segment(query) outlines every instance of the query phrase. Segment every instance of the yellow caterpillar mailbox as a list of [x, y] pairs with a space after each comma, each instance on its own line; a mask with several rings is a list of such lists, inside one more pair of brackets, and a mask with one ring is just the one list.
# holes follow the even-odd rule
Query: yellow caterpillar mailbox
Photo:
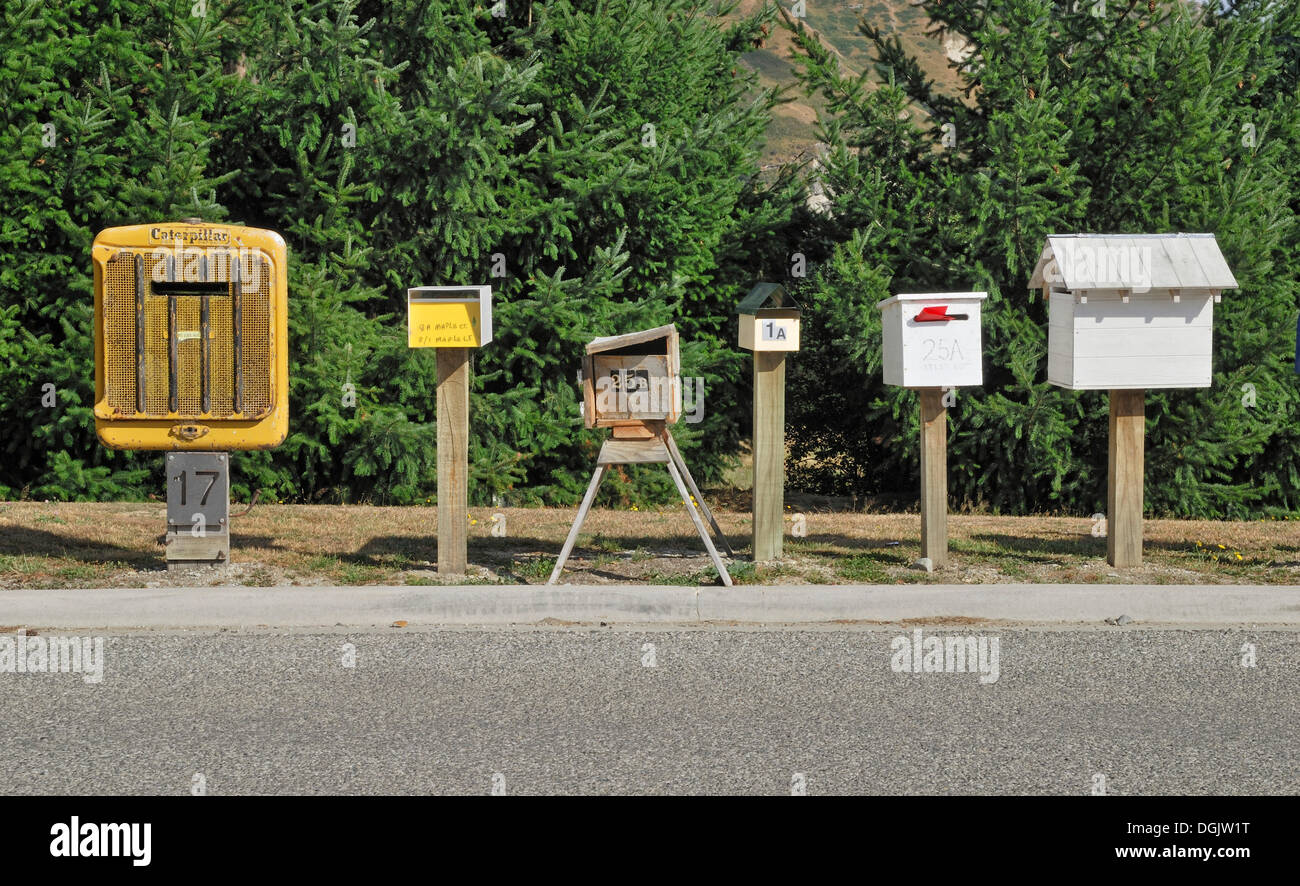
[[99, 440], [114, 449], [212, 451], [266, 449], [281, 444], [288, 430], [287, 251], [282, 236], [269, 230], [226, 224], [208, 224], [193, 220], [109, 228], [97, 234], [92, 249], [95, 291], [95, 421]]

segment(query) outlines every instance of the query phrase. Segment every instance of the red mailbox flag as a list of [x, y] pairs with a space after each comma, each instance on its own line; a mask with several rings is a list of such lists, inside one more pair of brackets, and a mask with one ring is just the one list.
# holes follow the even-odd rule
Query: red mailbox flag
[[916, 322], [939, 322], [951, 320], [963, 320], [968, 319], [969, 315], [963, 314], [947, 314], [948, 306], [944, 305], [938, 306], [930, 306], [922, 308], [921, 312], [914, 318]]

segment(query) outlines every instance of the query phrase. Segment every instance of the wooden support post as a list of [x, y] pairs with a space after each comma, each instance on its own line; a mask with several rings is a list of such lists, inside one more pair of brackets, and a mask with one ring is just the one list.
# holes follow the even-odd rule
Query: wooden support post
[[929, 559], [935, 569], [946, 565], [948, 552], [947, 521], [947, 465], [946, 444], [947, 432], [946, 409], [943, 404], [943, 391], [939, 388], [921, 388], [920, 392], [921, 502], [921, 556]]
[[721, 559], [696, 508], [692, 506], [689, 492], [680, 473], [673, 460], [669, 459], [666, 463], [667, 469], [675, 484], [686, 508], [700, 536], [724, 586], [731, 587], [733, 583], [728, 571]]
[[669, 429], [664, 426], [662, 433], [671, 459], [676, 465], [691, 492], [712, 528], [715, 536], [730, 557], [735, 557], [734, 551], [719, 526], [703, 495], [689, 471]]
[[1107, 529], [1107, 561], [1112, 567], [1138, 567], [1142, 561], [1144, 473], [1145, 389], [1130, 390], [1110, 390], [1109, 395], [1109, 443]]
[[780, 558], [783, 553], [784, 460], [785, 454], [784, 430], [785, 404], [785, 352], [755, 351], [754, 356], [753, 401], [753, 499], [752, 506], [753, 560], [758, 561]]
[[467, 525], [469, 370], [470, 348], [440, 347], [436, 349], [438, 381], [436, 397], [437, 403], [437, 510], [438, 532], [437, 545], [438, 573], [445, 575], [461, 575], [467, 571]]
[[575, 543], [582, 525], [593, 503], [602, 479], [610, 468], [609, 464], [603, 463], [597, 465], [577, 515], [546, 585], [554, 585], [560, 576]]

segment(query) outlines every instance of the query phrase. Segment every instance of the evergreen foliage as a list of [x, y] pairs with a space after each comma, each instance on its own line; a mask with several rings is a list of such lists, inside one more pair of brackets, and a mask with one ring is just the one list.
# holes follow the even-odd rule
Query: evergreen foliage
[[[677, 426], [687, 457], [704, 482], [718, 478], [749, 431], [749, 357], [735, 347], [734, 303], [756, 279], [786, 280], [805, 309], [802, 351], [789, 360], [790, 488], [916, 500], [916, 395], [881, 384], [879, 300], [899, 291], [987, 289], [985, 386], [960, 392], [951, 416], [950, 487], [956, 500], [1004, 511], [1091, 512], [1105, 507], [1106, 395], [1063, 391], [1046, 383], [1046, 307], [1026, 283], [1048, 233], [1214, 231], [1241, 285], [1215, 309], [1215, 384], [1209, 389], [1148, 393], [1147, 502], [1156, 513], [1237, 517], [1300, 508], [1300, 391], [1291, 365], [1300, 271], [1300, 6], [1270, 0], [1230, 0], [1217, 4], [1000, 0], [925, 3], [936, 24], [971, 40], [962, 95], [941, 94], [895, 40], [863, 20], [879, 64], [856, 77], [793, 18], [804, 88], [825, 98], [823, 162], [760, 177], [757, 153], [777, 95], [758, 89], [739, 58], [779, 15], [772, 5], [722, 20], [725, 4], [700, 0], [558, 0], [554, 2], [223, 0], [27, 0], [6, 5], [0, 25], [0, 496], [98, 500], [158, 494], [158, 454], [106, 451], [93, 435], [91, 238], [103, 227], [195, 215], [280, 230], [290, 245], [291, 435], [279, 449], [237, 458], [236, 496], [257, 488], [281, 500], [415, 502], [433, 498], [436, 483], [434, 354], [405, 347], [405, 290], [409, 285], [492, 283], [497, 339], [474, 356], [471, 412], [471, 501], [572, 504], [581, 496], [601, 434], [582, 430], [575, 377], [588, 339], [674, 321], [682, 332], [684, 374], [706, 379], [704, 422]], [[672, 495], [662, 471], [633, 471], [604, 487], [606, 501]], [[829, 212], [803, 205], [809, 177], [826, 185]], [[809, 277], [790, 278], [792, 255], [806, 258]]]
[[827, 184], [834, 204], [810, 233], [833, 252], [801, 290], [811, 321], [790, 384], [794, 484], [825, 492], [916, 497], [918, 472], [915, 393], [883, 386], [879, 365], [880, 319], [873, 305], [893, 292], [986, 289], [984, 388], [961, 391], [950, 415], [950, 489], [958, 502], [982, 504], [1000, 511], [1104, 511], [1107, 450], [1106, 394], [1063, 391], [1046, 383], [1046, 304], [1026, 285], [1048, 233], [1214, 232], [1240, 286], [1216, 308], [1213, 388], [1147, 392], [1146, 502], [1155, 513], [1237, 517], [1300, 506], [1296, 438], [1300, 401], [1292, 368], [1297, 285], [1296, 179], [1300, 116], [1294, 69], [1300, 22], [1295, 5], [1249, 1], [1207, 11], [1196, 5], [979, 0], [924, 5], [938, 26], [969, 37], [972, 55], [961, 67], [964, 95], [939, 95], [898, 43], [865, 21], [862, 31], [878, 58], [876, 69], [853, 78], [800, 23], [787, 19], [799, 42], [803, 84], [826, 97]]
[[[497, 339], [474, 357], [471, 454], [472, 500], [572, 502], [581, 497], [596, 435], [582, 429], [575, 383], [583, 345], [592, 337], [675, 321], [685, 335], [684, 372], [707, 379], [705, 421], [678, 436], [703, 478], [716, 477], [741, 434], [740, 362], [727, 324], [736, 293], [763, 271], [750, 258], [789, 218], [799, 193], [788, 177], [773, 189], [754, 177], [758, 147], [775, 97], [756, 88], [737, 60], [772, 8], [727, 25], [699, 0], [618, 0], [504, 4], [505, 16], [469, 0], [323, 3], [254, 0], [72, 1], [46, 7], [34, 0], [4, 15], [0, 163], [4, 163], [0, 287], [0, 419], [5, 429], [0, 494], [96, 498], [156, 493], [156, 454], [108, 452], [93, 437], [90, 244], [95, 232], [109, 226], [192, 215], [277, 229], [290, 245], [291, 432], [282, 448], [238, 458], [236, 495], [259, 487], [282, 499], [410, 502], [432, 497], [436, 481], [435, 356], [405, 347], [405, 290], [411, 285], [492, 283]], [[634, 498], [668, 491], [657, 479], [607, 493]], [[46, 382], [58, 389], [58, 407], [39, 405]], [[42, 146], [44, 123], [55, 126], [57, 144]]]

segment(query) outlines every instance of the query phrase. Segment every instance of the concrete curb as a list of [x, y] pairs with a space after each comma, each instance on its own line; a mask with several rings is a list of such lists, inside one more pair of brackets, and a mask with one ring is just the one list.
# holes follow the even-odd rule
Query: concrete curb
[[54, 628], [320, 627], [388, 625], [399, 619], [411, 625], [503, 625], [547, 622], [681, 624], [723, 622], [763, 624], [806, 624], [844, 621], [897, 622], [907, 619], [975, 619], [1032, 624], [1097, 624], [1126, 613], [1134, 622], [1176, 625], [1300, 625], [1300, 586], [1186, 585], [1024, 585], [878, 585], [691, 587], [628, 585], [363, 587], [325, 587], [30, 590], [0, 591], [0, 625]]

